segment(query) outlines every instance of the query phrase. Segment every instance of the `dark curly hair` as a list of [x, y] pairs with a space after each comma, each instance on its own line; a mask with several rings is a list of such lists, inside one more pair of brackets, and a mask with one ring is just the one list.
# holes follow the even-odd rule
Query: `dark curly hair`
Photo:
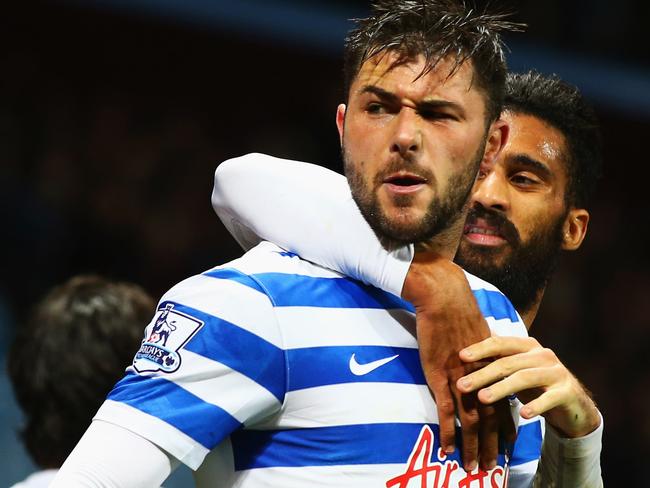
[[78, 276], [55, 288], [37, 305], [28, 323], [19, 332], [9, 352], [8, 371], [18, 401], [26, 416], [26, 425], [22, 433], [24, 443], [35, 463], [43, 468], [59, 468], [90, 424], [92, 418], [113, 386], [123, 375], [142, 339], [144, 329], [152, 315], [155, 304], [145, 291], [133, 284], [112, 282], [97, 276]]
[[543, 120], [561, 132], [565, 139], [568, 153], [566, 157], [568, 183], [565, 198], [567, 205], [577, 208], [585, 208], [594, 192], [599, 178], [602, 174], [602, 140], [598, 122], [595, 112], [576, 87], [563, 81], [554, 75], [546, 76], [534, 71], [523, 73], [512, 73], [507, 75], [504, 109], [516, 113], [528, 114]]
[[426, 66], [420, 76], [427, 74], [443, 59], [450, 57], [455, 60], [449, 77], [467, 60], [472, 60], [476, 85], [486, 93], [486, 114], [489, 121], [496, 119], [501, 110], [506, 72], [506, 67], [503, 44], [499, 32], [521, 30], [523, 25], [506, 21], [503, 14], [480, 13], [458, 0], [381, 0], [372, 4], [370, 17], [355, 20], [357, 27], [349, 33], [345, 41], [344, 58], [344, 90], [347, 98], [352, 83], [366, 60], [380, 53], [390, 51], [398, 53], [402, 61], [409, 60], [423, 54]]

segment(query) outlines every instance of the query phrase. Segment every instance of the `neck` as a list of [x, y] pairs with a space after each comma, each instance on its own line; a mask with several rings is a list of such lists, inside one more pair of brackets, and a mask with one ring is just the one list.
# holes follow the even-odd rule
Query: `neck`
[[527, 309], [517, 310], [521, 317], [528, 330], [529, 330], [533, 323], [538, 313], [545, 290], [545, 285], [537, 293], [536, 297], [529, 307], [525, 307]]
[[415, 253], [429, 252], [434, 253], [441, 257], [452, 261], [456, 253], [462, 234], [466, 215], [463, 211], [447, 228], [437, 234], [427, 241], [415, 243]]

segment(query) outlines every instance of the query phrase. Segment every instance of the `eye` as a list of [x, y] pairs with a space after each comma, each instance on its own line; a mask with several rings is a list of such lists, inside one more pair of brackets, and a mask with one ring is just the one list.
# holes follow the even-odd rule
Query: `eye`
[[540, 183], [540, 180], [536, 177], [530, 174], [526, 173], [518, 173], [510, 177], [510, 181], [515, 185], [521, 187], [531, 187], [536, 185]]
[[387, 113], [387, 109], [386, 108], [382, 103], [376, 102], [370, 102], [366, 107], [366, 112], [370, 114], [378, 115], [382, 114]]
[[417, 113], [426, 120], [457, 120], [457, 118], [454, 114], [447, 112], [439, 110], [422, 110]]

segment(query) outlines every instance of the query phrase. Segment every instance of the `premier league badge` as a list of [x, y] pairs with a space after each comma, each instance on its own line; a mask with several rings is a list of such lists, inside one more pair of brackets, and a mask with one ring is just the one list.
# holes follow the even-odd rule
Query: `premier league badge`
[[136, 354], [133, 363], [134, 368], [140, 373], [162, 371], [168, 373], [176, 371], [180, 366], [182, 360], [178, 350], [188, 342], [203, 325], [202, 321], [174, 309], [174, 304], [167, 303], [153, 323], [149, 327], [139, 350]]

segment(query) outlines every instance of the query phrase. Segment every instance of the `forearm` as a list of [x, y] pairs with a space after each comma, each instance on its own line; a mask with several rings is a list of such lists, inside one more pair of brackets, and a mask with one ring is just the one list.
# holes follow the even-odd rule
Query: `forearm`
[[268, 240], [311, 261], [400, 296], [413, 254], [412, 245], [391, 251], [385, 249], [361, 214], [352, 197], [345, 177], [317, 165], [280, 159], [260, 154], [250, 154], [221, 163], [216, 171], [212, 201], [214, 209], [224, 224], [243, 247], [248, 248], [261, 239]]
[[147, 440], [121, 427], [103, 421], [93, 421], [91, 425], [61, 468], [50, 488], [134, 488], [159, 487], [178, 465], [178, 461]]
[[542, 454], [533, 487], [556, 488], [599, 488], [603, 486], [601, 474], [600, 457], [602, 445], [603, 419], [601, 415], [601, 421], [598, 429], [583, 437], [571, 439], [561, 437], [547, 422], [542, 450]]

